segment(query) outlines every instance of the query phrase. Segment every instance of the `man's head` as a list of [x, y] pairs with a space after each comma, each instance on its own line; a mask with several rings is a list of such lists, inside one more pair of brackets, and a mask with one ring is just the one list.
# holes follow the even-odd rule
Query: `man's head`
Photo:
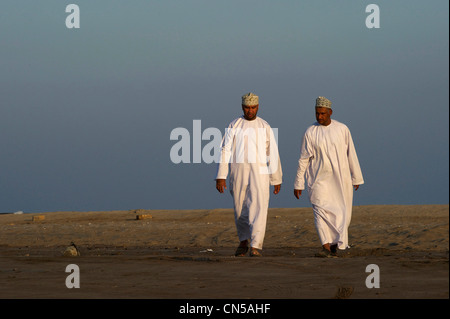
[[333, 112], [331, 108], [331, 101], [324, 97], [319, 96], [316, 100], [315, 113], [316, 111], [316, 118], [317, 122], [321, 125], [328, 126], [331, 122], [331, 116]]
[[248, 93], [242, 96], [242, 109], [244, 114], [244, 118], [247, 120], [254, 120], [256, 117], [258, 111], [259, 105], [259, 97], [252, 93]]

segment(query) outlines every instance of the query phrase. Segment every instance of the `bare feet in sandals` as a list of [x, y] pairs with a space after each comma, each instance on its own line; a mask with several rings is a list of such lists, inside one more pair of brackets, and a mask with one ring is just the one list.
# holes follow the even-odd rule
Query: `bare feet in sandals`
[[258, 249], [252, 247], [250, 252], [250, 256], [253, 257], [262, 257], [262, 255]]
[[241, 241], [239, 246], [238, 247], [235, 253], [236, 258], [237, 257], [241, 257], [245, 256], [248, 251], [248, 241], [246, 240], [242, 241]]

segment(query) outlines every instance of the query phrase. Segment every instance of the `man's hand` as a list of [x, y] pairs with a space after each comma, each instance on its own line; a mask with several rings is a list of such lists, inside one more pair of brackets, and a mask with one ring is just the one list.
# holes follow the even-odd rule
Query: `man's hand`
[[227, 188], [226, 184], [226, 180], [224, 179], [216, 179], [216, 189], [221, 193], [223, 193], [225, 188]]
[[302, 193], [302, 190], [294, 189], [294, 195], [298, 200], [301, 195]]
[[353, 185], [355, 191], [357, 191], [358, 190], [360, 185]]
[[279, 193], [280, 192], [281, 184], [277, 185], [274, 185], [274, 190], [273, 192], [275, 195]]

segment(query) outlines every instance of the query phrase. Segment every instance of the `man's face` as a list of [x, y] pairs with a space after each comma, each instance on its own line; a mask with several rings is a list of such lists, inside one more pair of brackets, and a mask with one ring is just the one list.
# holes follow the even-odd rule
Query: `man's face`
[[251, 106], [246, 105], [242, 105], [243, 112], [244, 114], [244, 118], [247, 120], [254, 120], [256, 117], [258, 110], [259, 105]]
[[332, 110], [329, 108], [320, 107], [316, 107], [316, 119], [319, 124], [326, 126], [330, 124], [331, 122], [331, 120]]

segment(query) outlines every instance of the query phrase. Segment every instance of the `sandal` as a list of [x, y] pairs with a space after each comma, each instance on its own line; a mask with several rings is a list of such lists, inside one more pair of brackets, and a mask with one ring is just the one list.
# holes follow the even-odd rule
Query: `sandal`
[[332, 252], [324, 248], [322, 248], [319, 252], [315, 254], [315, 257], [326, 258], [337, 258], [337, 257], [336, 253], [332, 253]]
[[236, 251], [235, 254], [236, 257], [241, 257], [245, 256], [248, 251], [248, 247], [246, 246], [239, 246]]
[[252, 248], [250, 254], [251, 257], [262, 257], [262, 255], [256, 248]]

